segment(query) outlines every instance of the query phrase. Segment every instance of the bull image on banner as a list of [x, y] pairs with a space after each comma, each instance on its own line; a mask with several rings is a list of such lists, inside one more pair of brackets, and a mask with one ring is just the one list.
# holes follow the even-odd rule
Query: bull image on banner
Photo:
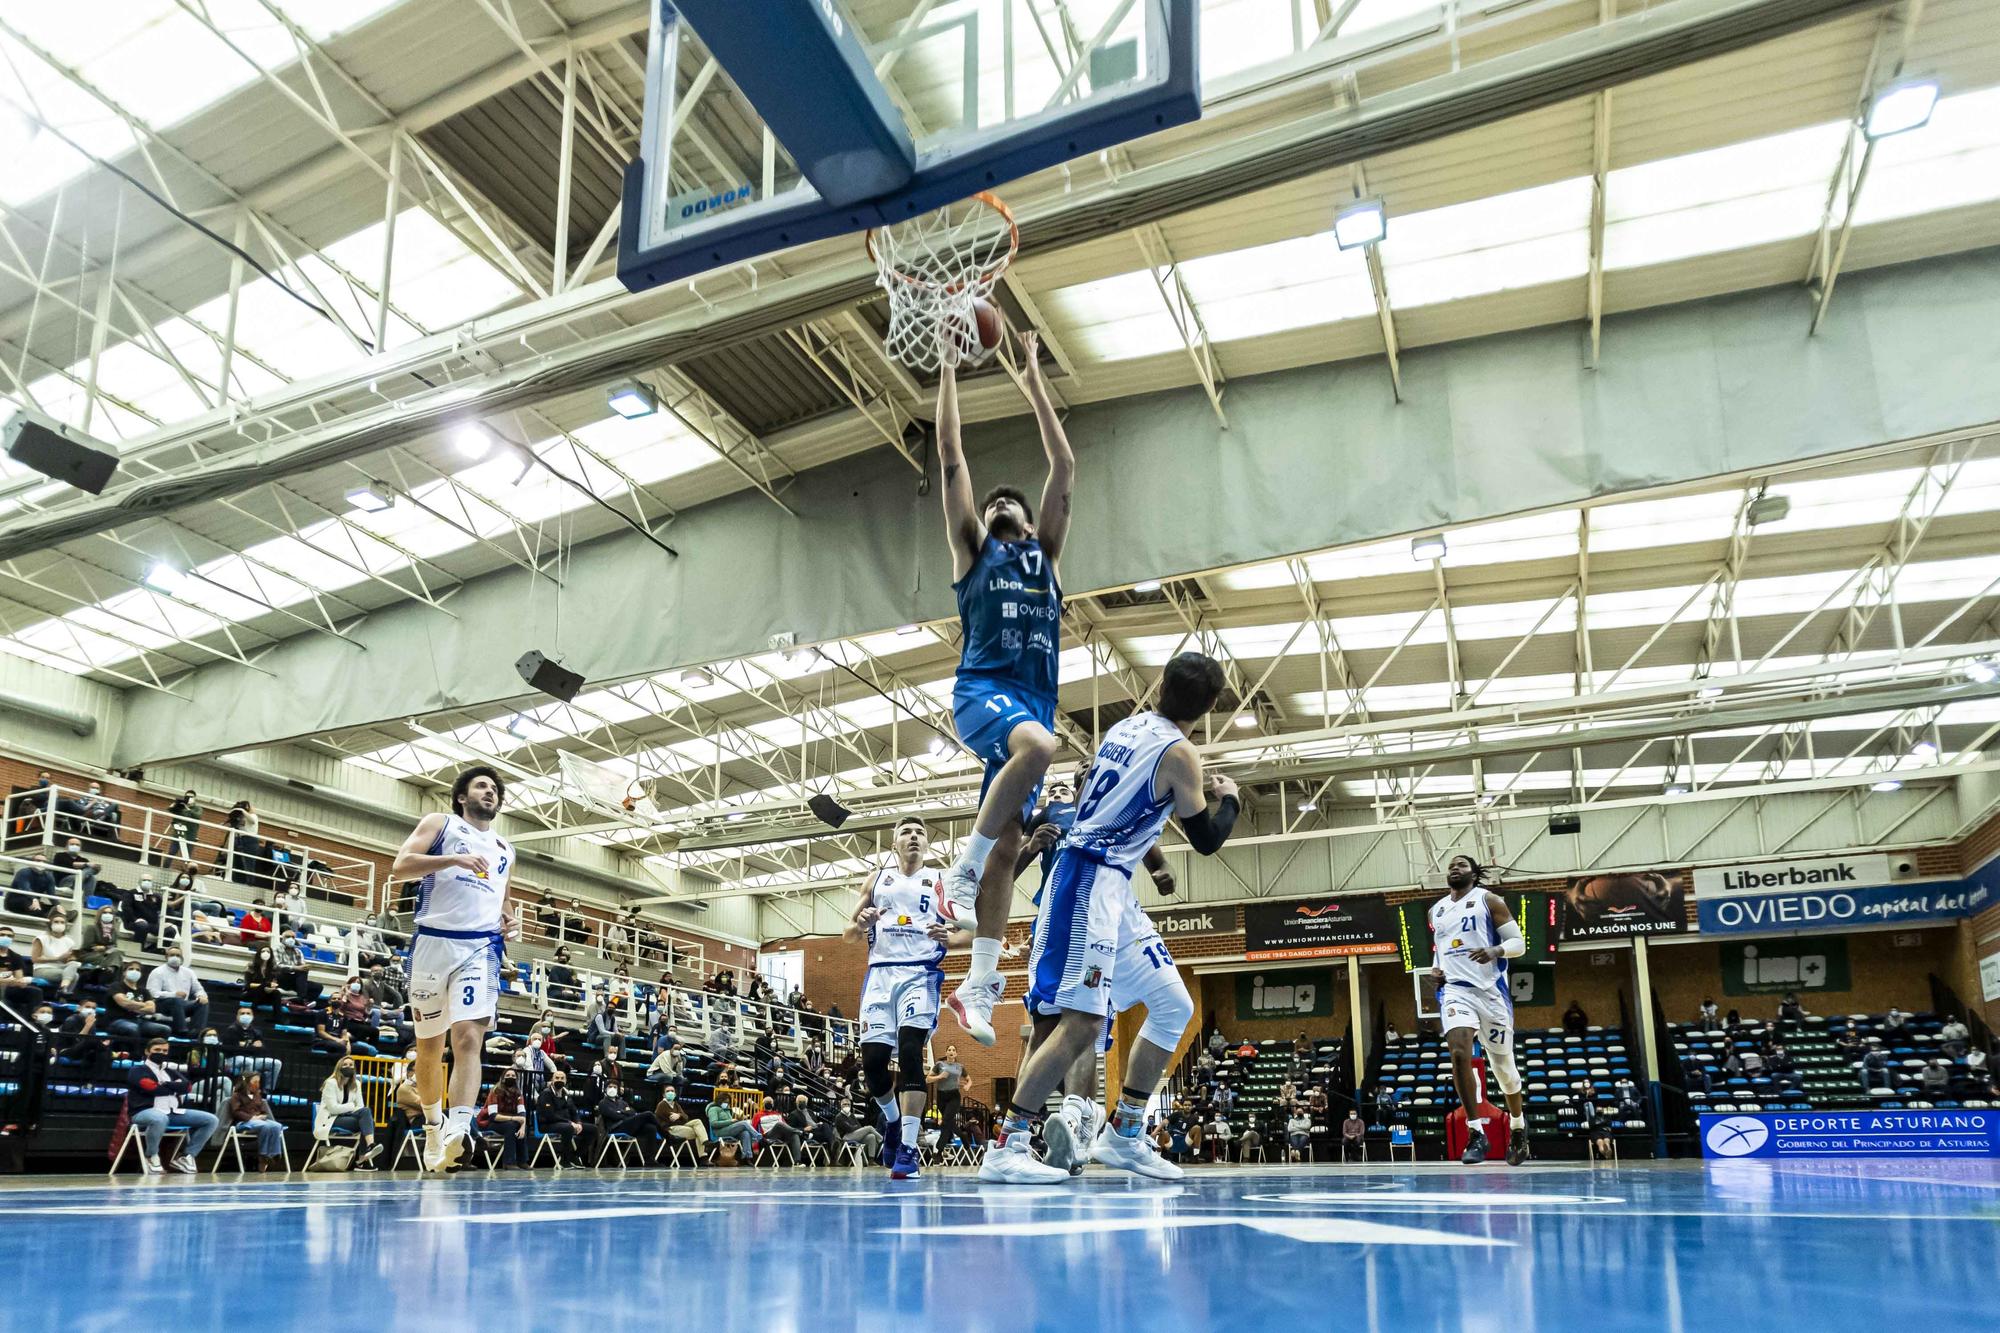
[[1566, 888], [1563, 938], [1569, 941], [1680, 933], [1686, 931], [1686, 885], [1679, 874], [1656, 871], [1621, 871], [1571, 877]]

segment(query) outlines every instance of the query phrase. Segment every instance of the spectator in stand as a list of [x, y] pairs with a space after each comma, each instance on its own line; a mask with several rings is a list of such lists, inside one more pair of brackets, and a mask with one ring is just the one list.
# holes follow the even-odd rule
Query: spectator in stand
[[141, 949], [152, 949], [161, 931], [162, 904], [151, 873], [141, 871], [136, 887], [120, 899], [118, 909], [126, 933], [133, 938]]
[[321, 1142], [328, 1142], [334, 1134], [351, 1134], [358, 1137], [359, 1145], [351, 1167], [356, 1170], [373, 1171], [382, 1147], [374, 1141], [376, 1127], [372, 1114], [367, 1108], [356, 1067], [351, 1057], [343, 1055], [337, 1062], [333, 1074], [323, 1082], [314, 1120], [314, 1135]]
[[55, 988], [59, 995], [66, 996], [72, 992], [80, 972], [80, 965], [76, 957], [79, 942], [72, 931], [69, 915], [65, 909], [57, 908], [49, 913], [47, 926], [43, 934], [32, 943], [30, 959], [36, 980]]
[[109, 996], [109, 1012], [112, 1018], [107, 1030], [110, 1036], [135, 1042], [171, 1036], [173, 1030], [171, 1025], [160, 1018], [156, 1004], [143, 985], [141, 969], [135, 964], [128, 964], [119, 985], [112, 989]]
[[557, 1161], [570, 1165], [580, 1164], [583, 1149], [580, 1145], [586, 1138], [586, 1124], [576, 1105], [563, 1070], [558, 1067], [550, 1069], [535, 1104], [539, 1129], [543, 1136], [556, 1139]]
[[147, 979], [147, 990], [155, 1002], [157, 1012], [173, 1024], [177, 1035], [189, 1036], [207, 1024], [209, 997], [192, 967], [186, 965], [182, 949], [171, 948], [164, 963], [154, 968]]
[[1622, 1120], [1630, 1121], [1640, 1119], [1643, 1114], [1643, 1108], [1636, 1084], [1627, 1076], [1618, 1080], [1614, 1085], [1614, 1090], [1617, 1100], [1617, 1115]]
[[1964, 1054], [1969, 1036], [1969, 1031], [1965, 1024], [1954, 1016], [1946, 1022], [1939, 1031], [1938, 1037], [1944, 1054], [1953, 1059], [1957, 1059]]
[[626, 958], [631, 956], [633, 936], [622, 919], [609, 922], [604, 926], [602, 933], [602, 946], [604, 955], [609, 958]]
[[86, 1067], [93, 1080], [100, 1083], [109, 1077], [112, 1067], [111, 1049], [106, 1039], [96, 1001], [86, 997], [80, 1001], [75, 1012], [63, 1021], [56, 1040], [56, 1053]]
[[670, 1046], [657, 1051], [645, 1074], [645, 1080], [648, 1084], [678, 1086], [682, 1083], [684, 1066], [683, 1058], [677, 1046]]
[[571, 964], [570, 952], [566, 946], [559, 946], [555, 951], [553, 960], [546, 970], [550, 1001], [567, 1005], [575, 1005], [581, 1002], [582, 993], [576, 982], [576, 976]]
[[1305, 1032], [1301, 1029], [1295, 1037], [1292, 1051], [1294, 1064], [1310, 1067], [1312, 1056], [1311, 1044]]
[[627, 1134], [642, 1143], [654, 1133], [655, 1121], [651, 1111], [635, 1110], [625, 1097], [617, 1080], [613, 1078], [606, 1085], [595, 1110], [598, 1131], [604, 1141], [617, 1134]]
[[1297, 1093], [1295, 1085], [1288, 1078], [1281, 1083], [1277, 1096], [1278, 1106], [1289, 1108], [1297, 1102]]
[[704, 1156], [708, 1141], [708, 1132], [705, 1124], [691, 1115], [679, 1099], [678, 1091], [670, 1085], [664, 1088], [654, 1110], [657, 1131], [663, 1143], [670, 1138], [687, 1142], [693, 1145], [697, 1160]]
[[1870, 1037], [1862, 1062], [1863, 1085], [1868, 1089], [1887, 1088], [1891, 1086], [1888, 1070], [1888, 1054], [1878, 1038]]
[[1353, 1152], [1359, 1155], [1365, 1160], [1365, 1148], [1364, 1141], [1367, 1127], [1357, 1108], [1351, 1108], [1342, 1123], [1341, 1131], [1342, 1139], [1342, 1159], [1346, 1160], [1348, 1153]]
[[114, 908], [106, 906], [85, 918], [82, 940], [76, 956], [79, 969], [79, 984], [94, 987], [102, 987], [110, 984], [122, 973], [125, 960], [122, 946], [125, 942], [120, 926], [119, 918]]
[[375, 1027], [395, 1025], [402, 1016], [408, 1002], [399, 977], [391, 973], [384, 963], [377, 962], [370, 966], [367, 975], [361, 979], [362, 992], [371, 1006], [369, 1021]]
[[378, 1053], [372, 1044], [355, 1039], [348, 1022], [337, 1000], [330, 999], [318, 1017], [315, 1033], [314, 1050], [319, 1053], [342, 1057], [358, 1054], [372, 1056]]
[[1324, 1117], [1330, 1113], [1330, 1105], [1327, 1090], [1322, 1086], [1314, 1086], [1309, 1092], [1307, 1098], [1307, 1110], [1316, 1117]]
[[122, 807], [105, 794], [100, 783], [92, 781], [82, 803], [82, 811], [88, 836], [99, 842], [118, 843], [122, 824]]
[[228, 1099], [228, 1114], [232, 1129], [250, 1129], [258, 1135], [258, 1173], [269, 1173], [273, 1163], [281, 1160], [283, 1155], [284, 1127], [273, 1115], [265, 1093], [262, 1073], [252, 1070], [239, 1081]]
[[1378, 1084], [1375, 1094], [1375, 1109], [1377, 1124], [1386, 1125], [1392, 1122], [1396, 1114], [1399, 1099], [1397, 1089], [1386, 1081]]
[[38, 848], [27, 853], [26, 863], [14, 870], [4, 901], [5, 910], [20, 915], [44, 917], [57, 908], [59, 901], [55, 871], [48, 865], [46, 854]]
[[1885, 1017], [1883, 1025], [1886, 1030], [1892, 1033], [1901, 1033], [1905, 1027], [1907, 1022], [1907, 1015], [1896, 1006], [1892, 1006]]
[[1285, 1127], [1288, 1147], [1288, 1161], [1303, 1161], [1309, 1152], [1312, 1122], [1303, 1109], [1294, 1107], [1290, 1111]]
[[1809, 1015], [1795, 992], [1786, 992], [1777, 1010], [1777, 1020], [1781, 1025], [1802, 1023]]
[[234, 1024], [221, 1031], [222, 1046], [230, 1053], [226, 1063], [228, 1071], [239, 1076], [251, 1071], [262, 1074], [266, 1089], [275, 1088], [282, 1071], [282, 1063], [276, 1058], [265, 1054], [265, 1036], [255, 1024], [255, 1014], [247, 997], [238, 1005]]
[[1396, 1044], [1401, 1040], [1401, 1036], [1393, 1021], [1385, 1023], [1384, 1038], [1385, 1045]]
[[261, 894], [245, 912], [237, 924], [241, 942], [254, 950], [268, 943], [272, 930], [272, 922]]
[[342, 1016], [352, 1028], [358, 1032], [372, 1031], [371, 1022], [375, 1007], [365, 993], [361, 979], [357, 977], [349, 977], [332, 999], [332, 1003], [338, 1007]]
[[1923, 1094], [1928, 1099], [1933, 1100], [1948, 1095], [1950, 1079], [1950, 1062], [1942, 1057], [1935, 1057], [1925, 1064], [1921, 1074]]
[[1698, 1020], [1704, 1028], [1712, 1029], [1716, 1024], [1719, 1012], [1717, 1003], [1711, 997], [1707, 997], [1700, 1003]]
[[274, 941], [275, 956], [274, 963], [276, 974], [281, 984], [301, 1001], [309, 1005], [317, 1003], [323, 994], [324, 986], [311, 978], [298, 936], [291, 929], [278, 933]]
[[[830, 1161], [835, 1150], [833, 1127], [816, 1119], [811, 1113], [806, 1093], [799, 1093], [794, 1097], [791, 1108], [784, 1116], [786, 1124], [801, 1136], [801, 1154], [805, 1142], [818, 1142], [826, 1152]], [[941, 1150], [946, 1143], [940, 1127], [938, 1142]]]
[[1965, 1053], [1965, 1066], [1976, 1083], [1983, 1083], [1989, 1064], [1989, 1053], [1982, 1047], [1974, 1045]]
[[759, 1137], [756, 1128], [749, 1123], [736, 1117], [728, 1104], [718, 1098], [711, 1101], [704, 1112], [710, 1139], [716, 1142], [726, 1139], [734, 1139], [739, 1145], [742, 1164], [748, 1165]]
[[0, 922], [0, 999], [13, 1006], [26, 1008], [43, 1002], [43, 989], [34, 983], [32, 963], [28, 955], [18, 952], [11, 926]]
[[1707, 1066], [1700, 1062], [1690, 1059], [1683, 1062], [1683, 1080], [1686, 1092], [1707, 1094], [1713, 1092], [1713, 1082]]
[[392, 955], [386, 946], [375, 916], [372, 912], [364, 914], [351, 933], [349, 939], [356, 966], [363, 970], [379, 969], [388, 963]]
[[189, 929], [192, 942], [218, 946], [237, 944], [236, 931], [228, 927], [227, 918], [210, 912], [204, 907], [195, 907], [191, 913]]
[[1580, 1119], [1591, 1153], [1597, 1158], [1611, 1158], [1615, 1152], [1610, 1133], [1610, 1120], [1592, 1100], [1585, 1099], [1580, 1108]]
[[476, 1118], [478, 1128], [489, 1143], [497, 1147], [500, 1169], [527, 1169], [524, 1154], [528, 1124], [527, 1110], [522, 1101], [518, 1076], [514, 1070], [507, 1070], [494, 1084]]
[[1851, 1067], [1860, 1061], [1865, 1051], [1865, 1045], [1858, 1033], [1850, 1027], [1842, 1031], [1836, 1041], [1836, 1050], [1841, 1059]]
[[799, 1160], [803, 1139], [797, 1129], [786, 1122], [784, 1115], [777, 1110], [771, 1097], [765, 1095], [753, 1122], [756, 1129], [767, 1145], [775, 1144], [786, 1148], [794, 1161]]
[[57, 852], [52, 859], [53, 865], [60, 870], [72, 872], [81, 876], [84, 897], [88, 897], [96, 893], [98, 876], [102, 868], [100, 863], [94, 862], [84, 855], [80, 840], [72, 835], [68, 840], [63, 850]]
[[1239, 1061], [1244, 1062], [1254, 1061], [1257, 1056], [1257, 1049], [1252, 1043], [1245, 1041], [1236, 1051], [1236, 1055]]
[[159, 1152], [162, 1139], [168, 1129], [187, 1130], [186, 1148], [170, 1163], [174, 1170], [193, 1175], [197, 1170], [195, 1160], [217, 1129], [217, 1119], [213, 1114], [182, 1105], [189, 1088], [184, 1067], [167, 1063], [170, 1047], [165, 1035], [146, 1040], [143, 1060], [133, 1064], [128, 1072], [127, 1108], [131, 1124], [141, 1136], [143, 1170], [148, 1174], [162, 1173]]
[[270, 945], [266, 943], [253, 951], [241, 983], [243, 1002], [250, 1005], [268, 1005], [276, 1008], [283, 1005], [285, 997]]
[[196, 793], [191, 789], [183, 792], [168, 808], [169, 821], [164, 840], [174, 859], [184, 862], [192, 862], [199, 839], [199, 826], [203, 811]]
[[1588, 1015], [1579, 1002], [1573, 999], [1562, 1015], [1562, 1026], [1568, 1036], [1579, 1037], [1586, 1035], [1589, 1027]]
[[882, 1144], [881, 1132], [874, 1125], [875, 1116], [871, 1114], [865, 1122], [855, 1114], [852, 1097], [842, 1099], [835, 1117], [834, 1131], [842, 1143], [859, 1145], [864, 1163], [879, 1160]]

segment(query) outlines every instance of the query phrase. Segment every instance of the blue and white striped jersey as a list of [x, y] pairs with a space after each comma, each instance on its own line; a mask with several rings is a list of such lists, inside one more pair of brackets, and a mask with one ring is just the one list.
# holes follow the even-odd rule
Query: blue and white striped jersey
[[1158, 838], [1174, 806], [1172, 793], [1155, 794], [1155, 780], [1161, 759], [1172, 746], [1185, 739], [1177, 725], [1155, 712], [1142, 712], [1123, 719], [1108, 730], [1091, 766], [1086, 791], [1080, 796], [1075, 821], [1063, 843], [1107, 864], [1130, 871]]

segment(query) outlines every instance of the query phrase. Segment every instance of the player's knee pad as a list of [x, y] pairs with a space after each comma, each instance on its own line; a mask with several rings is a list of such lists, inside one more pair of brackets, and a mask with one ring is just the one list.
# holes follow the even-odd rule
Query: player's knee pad
[[887, 1044], [870, 1042], [862, 1045], [862, 1066], [865, 1084], [870, 1096], [879, 1099], [889, 1093], [894, 1081], [890, 1071], [891, 1049]]
[[897, 1084], [899, 1092], [918, 1092], [925, 1090], [924, 1063], [924, 1048], [929, 1035], [919, 1029], [905, 1027], [898, 1031], [898, 1054], [899, 1072]]
[[1510, 1044], [1504, 1047], [1488, 1046], [1485, 1051], [1487, 1065], [1493, 1073], [1495, 1084], [1502, 1095], [1519, 1094], [1522, 1086], [1516, 1065], [1514, 1052]]
[[1141, 1039], [1170, 1052], [1176, 1049], [1195, 1016], [1194, 1005], [1187, 989], [1176, 976], [1174, 985], [1161, 987], [1146, 999], [1147, 1015], [1139, 1034]]

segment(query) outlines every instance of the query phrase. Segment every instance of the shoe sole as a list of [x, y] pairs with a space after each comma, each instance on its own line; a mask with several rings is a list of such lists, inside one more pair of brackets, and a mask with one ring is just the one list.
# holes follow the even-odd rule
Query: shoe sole
[[917, 1170], [913, 1170], [906, 1173], [893, 1170], [889, 1173], [891, 1179], [897, 1181], [921, 1179], [921, 1173]]
[[1069, 1124], [1061, 1115], [1048, 1118], [1043, 1127], [1043, 1136], [1046, 1148], [1044, 1160], [1047, 1165], [1065, 1170], [1074, 1175], [1080, 1171], [1082, 1164]]
[[959, 1025], [966, 1035], [982, 1046], [990, 1047], [995, 1044], [996, 1035], [989, 1023], [982, 1031], [968, 1016], [966, 1008], [956, 995], [947, 998], [947, 1005]]

